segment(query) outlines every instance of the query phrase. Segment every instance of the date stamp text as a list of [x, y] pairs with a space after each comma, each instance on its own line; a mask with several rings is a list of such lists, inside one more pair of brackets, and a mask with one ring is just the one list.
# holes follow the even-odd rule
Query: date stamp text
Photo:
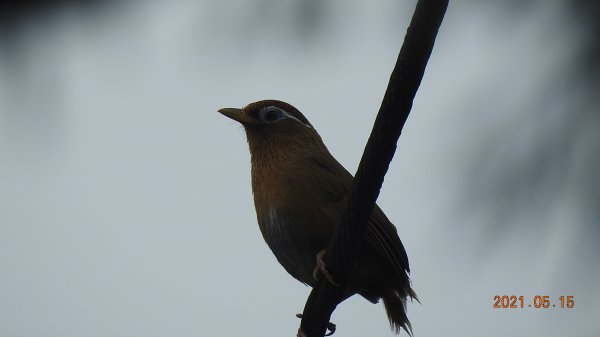
[[552, 298], [546, 295], [537, 295], [527, 299], [525, 296], [507, 295], [500, 296], [496, 294], [493, 298], [493, 308], [498, 309], [520, 309], [524, 308], [545, 309], [557, 308], [564, 309], [570, 309], [575, 307], [575, 300], [573, 296], [560, 296], [557, 298]]

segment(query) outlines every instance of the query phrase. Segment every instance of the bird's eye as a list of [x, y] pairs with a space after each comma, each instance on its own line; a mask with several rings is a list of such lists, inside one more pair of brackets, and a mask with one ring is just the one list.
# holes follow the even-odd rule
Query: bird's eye
[[259, 114], [260, 119], [264, 122], [271, 123], [279, 120], [283, 118], [285, 116], [284, 115], [283, 111], [278, 108], [274, 107], [269, 107], [260, 111]]

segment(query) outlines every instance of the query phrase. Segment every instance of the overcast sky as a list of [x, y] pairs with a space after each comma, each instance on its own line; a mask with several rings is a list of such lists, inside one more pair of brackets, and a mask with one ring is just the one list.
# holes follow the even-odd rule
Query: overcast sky
[[[70, 7], [27, 19], [9, 40], [0, 44], [0, 336], [23, 337], [294, 336], [300, 323], [295, 314], [301, 312], [310, 289], [290, 277], [277, 262], [259, 234], [251, 195], [249, 156], [243, 128], [215, 111], [223, 107], [239, 107], [259, 99], [274, 98], [294, 104], [312, 122], [335, 157], [353, 173], [358, 163], [414, 7], [413, 1], [186, 1], [155, 0], [85, 8]], [[587, 42], [586, 25], [571, 18], [561, 1], [553, 0], [515, 10], [485, 2], [451, 2], [423, 81], [378, 202], [396, 226], [410, 258], [413, 286], [422, 302], [409, 304], [408, 313], [416, 336], [485, 336], [594, 337], [600, 335], [598, 312], [600, 275], [598, 147], [600, 140], [597, 98], [590, 94], [590, 82], [573, 69]], [[382, 304], [374, 305], [357, 296], [339, 306], [331, 320], [339, 326], [335, 336], [392, 336]], [[574, 309], [493, 309], [494, 295], [521, 295], [531, 304], [535, 295], [547, 295], [559, 307], [559, 296], [575, 296]]]

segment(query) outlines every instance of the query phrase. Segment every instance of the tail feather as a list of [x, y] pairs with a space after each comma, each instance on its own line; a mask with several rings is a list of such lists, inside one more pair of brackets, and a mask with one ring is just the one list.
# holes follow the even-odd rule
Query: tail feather
[[390, 293], [383, 297], [383, 301], [392, 330], [398, 335], [403, 328], [410, 336], [413, 336], [412, 327], [406, 313], [406, 308], [407, 296], [412, 300], [414, 299], [419, 300], [413, 290], [409, 287], [406, 294], [401, 294], [396, 291]]

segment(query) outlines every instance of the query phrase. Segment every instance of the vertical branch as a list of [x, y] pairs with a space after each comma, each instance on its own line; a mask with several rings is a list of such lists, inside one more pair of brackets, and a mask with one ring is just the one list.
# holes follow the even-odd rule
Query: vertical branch
[[[351, 273], [362, 242], [367, 223], [382, 185], [385, 174], [393, 157], [402, 128], [409, 115], [415, 95], [423, 77], [426, 65], [432, 51], [437, 33], [448, 5], [448, 0], [420, 0], [418, 2], [393, 71], [373, 128], [356, 173], [347, 206], [335, 231], [326, 258], [329, 271], [338, 283], [345, 284]], [[343, 287], [336, 287], [323, 278], [312, 290], [305, 307], [299, 333], [302, 337], [319, 337], [324, 336], [330, 316], [342, 299]]]

